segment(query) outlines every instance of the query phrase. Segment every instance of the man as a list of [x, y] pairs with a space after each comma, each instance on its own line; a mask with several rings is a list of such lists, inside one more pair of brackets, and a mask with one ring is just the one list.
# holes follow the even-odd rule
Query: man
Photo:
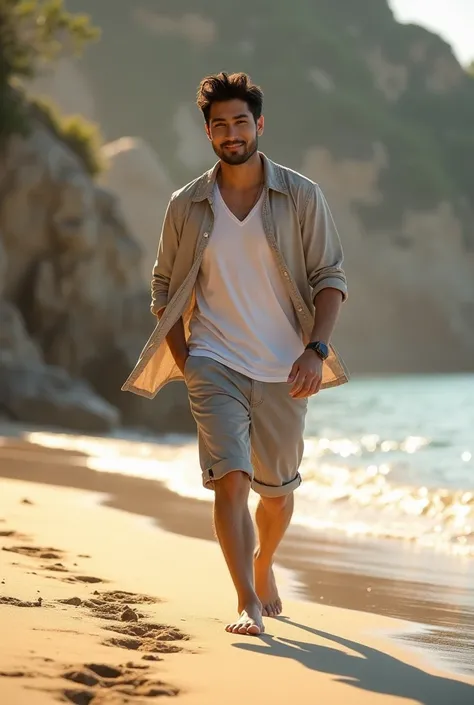
[[[263, 93], [246, 74], [220, 74], [205, 78], [199, 86], [197, 103], [203, 114], [206, 132], [219, 161], [212, 170], [173, 194], [167, 210], [153, 274], [151, 310], [160, 319], [124, 389], [152, 398], [167, 382], [185, 378], [191, 410], [197, 424], [200, 459], [204, 485], [215, 491], [214, 527], [237, 593], [239, 618], [225, 628], [232, 633], [256, 635], [265, 631], [262, 616], [276, 616], [283, 611], [272, 568], [274, 554], [286, 531], [293, 513], [293, 492], [302, 482], [298, 471], [303, 451], [303, 433], [308, 398], [323, 388], [345, 383], [349, 375], [330, 342], [341, 304], [347, 292], [340, 241], [327, 204], [319, 187], [306, 177], [272, 162], [258, 150], [258, 139], [264, 132]], [[247, 505], [250, 487], [261, 496], [256, 512], [258, 546], [255, 551], [254, 527]]]

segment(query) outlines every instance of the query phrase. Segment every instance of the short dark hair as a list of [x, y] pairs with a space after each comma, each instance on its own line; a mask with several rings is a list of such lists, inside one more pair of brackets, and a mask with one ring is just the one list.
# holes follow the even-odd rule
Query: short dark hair
[[209, 124], [211, 106], [215, 102], [223, 102], [237, 99], [246, 102], [256, 122], [261, 117], [263, 108], [263, 92], [260, 87], [254, 84], [251, 80], [250, 76], [243, 72], [239, 73], [228, 74], [222, 71], [221, 73], [207, 76], [200, 82], [197, 94], [197, 105], [201, 110], [204, 116], [206, 123]]

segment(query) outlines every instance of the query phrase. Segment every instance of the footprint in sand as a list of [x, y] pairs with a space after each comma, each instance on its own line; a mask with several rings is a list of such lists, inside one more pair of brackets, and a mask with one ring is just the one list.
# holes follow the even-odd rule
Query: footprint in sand
[[113, 591], [101, 592], [95, 591], [92, 597], [85, 600], [82, 604], [93, 612], [94, 616], [104, 619], [110, 620], [131, 621], [136, 621], [144, 616], [142, 613], [130, 609], [128, 605], [156, 604], [162, 601], [158, 599], [145, 595], [137, 594], [121, 591]]
[[[125, 667], [113, 667], [103, 664], [93, 664], [93, 663], [70, 669], [61, 675], [65, 679], [86, 688], [67, 688], [61, 693], [65, 698], [76, 705], [88, 705], [94, 702], [96, 697], [102, 703], [102, 696], [105, 692], [110, 693], [110, 701], [117, 705], [121, 705], [130, 702], [129, 698], [140, 697], [148, 698], [163, 696], [175, 696], [179, 694], [179, 689], [142, 673], [149, 667], [143, 665], [137, 666], [130, 664]], [[137, 670], [142, 671], [138, 676]]]
[[12, 547], [3, 547], [2, 550], [8, 552], [15, 553], [31, 557], [40, 558], [44, 560], [58, 560], [62, 557], [63, 553], [61, 550], [53, 548], [45, 548], [30, 546], [14, 546]]
[[104, 645], [124, 648], [130, 650], [151, 653], [176, 653], [183, 650], [174, 642], [187, 640], [190, 638], [178, 629], [166, 625], [142, 622], [134, 624], [112, 625], [105, 629], [121, 634], [123, 636], [117, 637], [112, 637], [104, 641]]
[[[117, 633], [119, 636], [107, 638], [102, 644], [143, 653], [142, 659], [152, 662], [161, 661], [162, 657], [155, 654], [175, 653], [183, 650], [175, 643], [189, 639], [188, 635], [171, 626], [142, 621], [143, 615], [136, 610], [138, 605], [156, 604], [162, 601], [150, 596], [121, 591], [95, 592], [92, 599], [82, 600], [78, 597], [58, 600], [61, 604], [88, 609], [94, 616], [105, 618], [112, 622], [104, 629]], [[101, 702], [117, 705], [125, 705], [131, 702], [130, 698], [147, 698], [178, 695], [179, 689], [153, 677], [148, 671], [149, 665], [142, 664], [138, 665], [129, 662], [124, 666], [112, 666], [105, 664], [91, 663], [69, 668], [59, 675], [71, 683], [71, 687], [64, 688], [61, 692], [62, 698], [75, 705], [88, 705]], [[20, 601], [15, 598], [2, 597], [0, 604], [29, 607], [40, 606], [40, 597], [37, 603]], [[3, 676], [14, 677], [12, 672]]]
[[[109, 631], [113, 631], [121, 636], [108, 638], [103, 643], [108, 646], [119, 647], [131, 650], [152, 653], [175, 653], [182, 650], [175, 642], [187, 640], [189, 637], [178, 629], [170, 626], [142, 621], [144, 615], [136, 609], [136, 605], [160, 603], [160, 599], [144, 595], [120, 591], [96, 592], [93, 597], [83, 601], [77, 597], [58, 601], [61, 603], [89, 609], [94, 616], [114, 623], [103, 628]], [[129, 605], [135, 605], [134, 610]]]
[[42, 599], [40, 596], [35, 602], [22, 600], [12, 597], [0, 596], [0, 605], [7, 605], [19, 607], [42, 607]]
[[[65, 556], [64, 551], [54, 548], [48, 548], [20, 545], [9, 547], [3, 547], [2, 550], [8, 552], [19, 554], [32, 558], [37, 558], [49, 561], [58, 561]], [[74, 575], [68, 575], [68, 577], [63, 578], [56, 575], [50, 575], [47, 577], [66, 581], [72, 583], [81, 583], [96, 584], [108, 582], [105, 580], [94, 576]], [[70, 573], [69, 569], [62, 563], [58, 562], [52, 564], [45, 564], [40, 566], [41, 569], [57, 573]]]
[[157, 604], [163, 601], [158, 598], [141, 594], [115, 590], [117, 591], [109, 591], [101, 593], [94, 593], [104, 602], [115, 604], [113, 603], [132, 604]]
[[[104, 702], [110, 702], [116, 705], [124, 705], [130, 702], [130, 698], [141, 697], [148, 698], [164, 696], [177, 696], [180, 690], [143, 672], [151, 667], [141, 664], [135, 664], [128, 662], [125, 667], [115, 667], [105, 664], [90, 663], [70, 668], [58, 674], [61, 678], [81, 687], [66, 688], [60, 692], [62, 697], [76, 705], [88, 705], [96, 701]], [[12, 671], [10, 672], [0, 672], [0, 677], [11, 678], [32, 678], [39, 674], [20, 671]]]
[[42, 569], [51, 571], [56, 572], [68, 572], [68, 569], [61, 563], [56, 563], [52, 565], [45, 565], [41, 566]]
[[103, 579], [97, 577], [91, 576], [83, 576], [80, 575], [76, 576], [70, 576], [63, 579], [65, 582], [69, 582], [76, 583], [76, 582], [83, 583], [95, 584], [102, 583], [106, 583], [107, 581]]
[[28, 537], [14, 530], [3, 530], [1, 531], [0, 532], [0, 537], [7, 538], [13, 538], [17, 540], [23, 540], [21, 541], [27, 540]]

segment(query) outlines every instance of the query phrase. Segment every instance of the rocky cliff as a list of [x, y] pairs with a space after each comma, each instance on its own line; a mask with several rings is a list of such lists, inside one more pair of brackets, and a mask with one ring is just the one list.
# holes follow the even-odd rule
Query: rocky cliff
[[[173, 187], [189, 180], [213, 163], [214, 156], [203, 133], [201, 117], [192, 103], [197, 83], [204, 74], [222, 69], [248, 71], [266, 92], [266, 132], [260, 146], [272, 157], [310, 175], [324, 187], [334, 211], [343, 240], [351, 294], [335, 338], [353, 372], [434, 371], [472, 369], [474, 357], [474, 194], [469, 165], [474, 157], [474, 81], [457, 62], [449, 46], [437, 36], [417, 26], [397, 24], [385, 0], [340, 0], [298, 0], [288, 3], [260, 0], [240, 3], [237, 19], [233, 1], [204, 0], [197, 5], [189, 0], [136, 0], [67, 0], [69, 10], [88, 12], [103, 31], [102, 41], [88, 49], [82, 62], [61, 67], [61, 76], [81, 75], [78, 84], [84, 97], [84, 110], [99, 120], [108, 140], [119, 140], [124, 134], [137, 136], [152, 148], [166, 178], [149, 177], [159, 203], [146, 209], [149, 224], [137, 228], [145, 243], [144, 273], [150, 271], [153, 255], [153, 225]], [[70, 83], [52, 75], [46, 88], [67, 108], [75, 98]], [[128, 195], [127, 217], [137, 226], [140, 195], [132, 197], [121, 176], [114, 185]]]
[[132, 367], [154, 324], [149, 308], [149, 287], [143, 284], [142, 249], [129, 231], [115, 195], [92, 181], [80, 160], [40, 121], [32, 119], [32, 129], [27, 137], [16, 136], [9, 139], [0, 157], [0, 411], [15, 420], [94, 431], [107, 431], [121, 423], [145, 426], [162, 432], [176, 427], [176, 415], [180, 418], [179, 428], [192, 428], [189, 417], [183, 414], [184, 394], [174, 385], [157, 404], [120, 392], [120, 387]]

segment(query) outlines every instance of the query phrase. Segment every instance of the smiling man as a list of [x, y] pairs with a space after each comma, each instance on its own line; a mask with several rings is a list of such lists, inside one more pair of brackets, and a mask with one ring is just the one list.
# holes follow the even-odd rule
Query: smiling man
[[[204, 486], [215, 491], [214, 520], [216, 534], [237, 592], [238, 618], [225, 628], [232, 633], [255, 635], [264, 632], [263, 616], [277, 616], [283, 611], [272, 567], [275, 552], [293, 516], [293, 493], [302, 481], [298, 470], [302, 459], [304, 429], [308, 398], [324, 388], [343, 384], [349, 377], [330, 341], [347, 288], [340, 241], [327, 203], [318, 185], [298, 173], [273, 162], [257, 149], [264, 130], [263, 93], [246, 74], [220, 74], [204, 78], [198, 89], [197, 103], [203, 114], [206, 133], [219, 160], [214, 168], [172, 195], [164, 221], [152, 283], [152, 311], [160, 320], [123, 389], [152, 398], [167, 382], [185, 378], [191, 409], [197, 425], [200, 459]], [[254, 526], [247, 506], [250, 487], [261, 497], [255, 514], [259, 540], [255, 547]]]

